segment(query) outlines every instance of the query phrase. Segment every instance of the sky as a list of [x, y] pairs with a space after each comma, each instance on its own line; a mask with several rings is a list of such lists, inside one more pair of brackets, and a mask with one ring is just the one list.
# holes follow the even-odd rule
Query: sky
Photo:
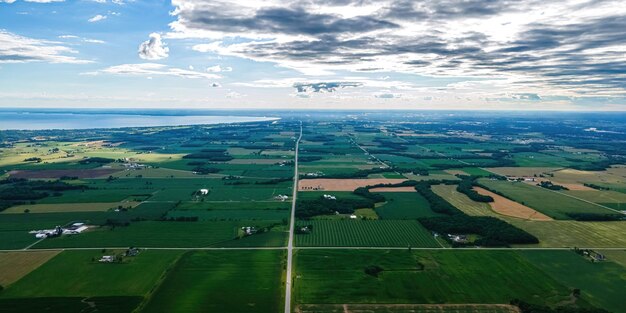
[[626, 2], [609, 0], [457, 0], [424, 1], [418, 0], [311, 0], [290, 1], [268, 0], [74, 0], [0, 0], [0, 107], [243, 109], [366, 109], [580, 110], [589, 111], [626, 110]]

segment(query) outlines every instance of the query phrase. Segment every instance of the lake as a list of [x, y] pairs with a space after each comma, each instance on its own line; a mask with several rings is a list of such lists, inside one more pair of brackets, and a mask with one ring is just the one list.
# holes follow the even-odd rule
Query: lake
[[206, 125], [226, 123], [235, 123], [278, 120], [276, 117], [227, 115], [216, 115], [212, 112], [193, 112], [185, 111], [181, 113], [176, 111], [162, 110], [138, 111], [129, 112], [117, 111], [108, 112], [102, 111], [56, 111], [50, 110], [40, 111], [12, 110], [2, 109], [0, 113], [0, 130], [34, 130], [57, 129], [83, 129], [106, 128], [145, 127], [170, 126], [193, 125]]

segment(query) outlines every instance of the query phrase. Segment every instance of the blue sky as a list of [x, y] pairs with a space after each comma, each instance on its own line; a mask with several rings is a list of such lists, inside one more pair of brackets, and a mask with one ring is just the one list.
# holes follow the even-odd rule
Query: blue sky
[[364, 0], [240, 1], [198, 0], [146, 1], [140, 0], [0, 0], [0, 107], [187, 108], [255, 109], [461, 109], [626, 110], [626, 14], [626, 6], [620, 1], [559, 0], [555, 1], [466, 0], [462, 1]]

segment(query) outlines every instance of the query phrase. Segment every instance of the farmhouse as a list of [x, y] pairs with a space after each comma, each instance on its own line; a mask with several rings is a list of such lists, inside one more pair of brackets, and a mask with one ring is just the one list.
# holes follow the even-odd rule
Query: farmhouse
[[29, 233], [35, 233], [35, 237], [39, 239], [41, 239], [51, 237], [55, 237], [59, 236], [63, 234], [63, 230], [60, 226], [56, 226], [55, 229], [48, 230], [44, 230], [32, 231]]
[[129, 247], [131, 248], [127, 249], [123, 255], [126, 256], [133, 257], [139, 254], [140, 253], [140, 249], [139, 248]]
[[116, 259], [117, 258], [113, 255], [104, 255], [106, 256], [102, 256], [99, 260], [99, 262], [104, 263], [111, 263], [115, 261]]
[[244, 235], [248, 236], [257, 233], [258, 231], [256, 227], [251, 226], [249, 227], [242, 227], [243, 232], [244, 230]]
[[285, 201], [290, 198], [286, 195], [278, 195], [274, 197], [274, 199], [282, 201]]
[[201, 195], [207, 195], [209, 192], [209, 190], [207, 189], [200, 189], [199, 191]]
[[453, 241], [459, 243], [464, 243], [468, 242], [468, 238], [467, 235], [460, 235], [448, 234], [448, 238]]
[[67, 227], [63, 228], [60, 226], [56, 226], [55, 229], [43, 230], [38, 230], [30, 231], [30, 233], [34, 233], [36, 238], [43, 239], [43, 238], [56, 237], [63, 235], [67, 235], [78, 234], [88, 229], [89, 227], [83, 223], [79, 222], [76, 222]]
[[87, 227], [84, 223], [74, 223], [68, 227], [63, 229], [62, 233], [65, 234], [78, 234], [88, 229], [88, 225]]

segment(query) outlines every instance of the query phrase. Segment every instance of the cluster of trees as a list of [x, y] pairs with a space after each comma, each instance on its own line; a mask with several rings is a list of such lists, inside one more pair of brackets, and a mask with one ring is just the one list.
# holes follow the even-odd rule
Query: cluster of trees
[[540, 242], [536, 237], [495, 217], [475, 216], [470, 216], [463, 214], [457, 214], [449, 217], [435, 217], [419, 218], [420, 223], [430, 230], [443, 234], [477, 234], [481, 237], [474, 242], [475, 245], [486, 246], [505, 246], [509, 244], [532, 244]]
[[605, 187], [601, 186], [591, 183], [584, 183], [584, 186], [592, 188], [598, 190], [604, 190], [602, 191], [610, 190], [610, 188], [609, 187]]
[[560, 185], [554, 184], [550, 181], [542, 181], [537, 185], [540, 186], [540, 187], [552, 190], [570, 190], [564, 186]]
[[328, 134], [321, 135], [317, 134], [319, 135], [306, 136], [306, 138], [304, 138], [308, 141], [319, 142], [331, 142], [335, 140], [335, 136], [333, 135], [326, 135]]
[[224, 162], [232, 160], [234, 158], [230, 155], [229, 155], [225, 149], [203, 149], [199, 152], [191, 153], [182, 157], [185, 159], [202, 159], [210, 161], [219, 162]]
[[432, 191], [430, 187], [431, 187], [432, 182], [426, 181], [416, 183], [415, 187], [416, 191], [426, 199], [429, 203], [432, 210], [437, 213], [448, 215], [460, 215], [464, 214], [464, 213]]
[[487, 203], [495, 201], [491, 196], [486, 195], [482, 195], [473, 189], [475, 182], [478, 177], [474, 176], [460, 176], [461, 180], [459, 184], [456, 189], [457, 191], [466, 195], [474, 201], [478, 202], [482, 202]]
[[38, 163], [42, 162], [42, 159], [38, 157], [32, 157], [24, 159], [24, 162], [33, 162]]
[[79, 161], [79, 164], [89, 164], [93, 163], [102, 164], [106, 164], [115, 162], [117, 160], [113, 159], [100, 157], [89, 157], [91, 158], [86, 158]]
[[279, 183], [292, 181], [292, 179], [291, 177], [288, 177], [284, 178], [276, 178], [267, 180], [255, 181], [254, 184], [261, 185], [272, 185], [279, 184]]
[[192, 171], [193, 171], [200, 174], [206, 174], [217, 173], [221, 171], [221, 169], [213, 167], [206, 166], [202, 165], [204, 166], [197, 166], [192, 169]]
[[376, 193], [371, 193], [368, 188], [364, 187], [360, 187], [356, 189], [353, 193], [367, 199], [369, 199], [375, 202], [375, 203], [379, 202], [383, 202], [387, 200], [385, 198], [382, 194]]
[[[520, 309], [521, 313], [610, 313], [607, 311], [602, 309], [592, 308], [586, 308], [567, 306], [560, 306], [553, 308], [545, 306], [534, 304], [528, 303], [524, 301], [518, 299], [510, 300], [510, 304], [516, 306]], [[580, 294], [580, 289], [574, 289], [573, 294], [577, 298]]]
[[73, 190], [81, 190], [88, 189], [88, 187], [84, 185], [73, 185], [60, 181], [46, 181], [19, 179], [10, 179], [12, 178], [0, 181], [0, 211], [9, 207], [15, 204], [21, 204], [27, 201], [38, 200], [50, 196], [51, 191], [53, 195], [61, 195], [60, 191]]
[[[340, 173], [330, 174], [318, 177], [317, 178], [329, 178], [344, 179], [361, 178], [365, 178], [372, 174], [386, 173], [390, 172], [394, 172], [394, 169], [390, 167], [391, 168], [376, 168], [364, 170], [359, 170], [354, 172], [348, 173]], [[315, 178], [317, 177], [303, 177], [302, 178]]]
[[374, 277], [378, 277], [379, 274], [385, 270], [381, 267], [377, 265], [370, 265], [365, 268], [364, 271], [366, 274]]
[[571, 218], [577, 221], [617, 221], [626, 219], [626, 215], [616, 214], [612, 214], [590, 213], [576, 213], [568, 212], [567, 215]]
[[298, 161], [301, 162], [311, 162], [320, 160], [323, 158], [320, 156], [316, 156], [312, 155], [310, 156], [299, 156]]
[[352, 214], [356, 209], [363, 208], [374, 208], [375, 201], [368, 199], [357, 199], [353, 198], [339, 199], [334, 200], [325, 198], [321, 196], [317, 199], [311, 200], [298, 200], [297, 209], [295, 213], [296, 217], [303, 219], [307, 219], [319, 215], [328, 215], [335, 214], [335, 212], [342, 214]]
[[178, 216], [180, 217], [175, 217], [163, 218], [160, 220], [164, 221], [183, 222], [196, 222], [200, 219], [199, 218], [198, 216]]
[[[443, 234], [453, 233], [458, 234], [477, 234], [481, 237], [473, 244], [484, 246], [505, 246], [509, 244], [529, 244], [538, 243], [539, 241], [536, 237], [514, 226], [494, 217], [485, 217], [469, 216], [432, 191], [430, 185], [437, 183], [437, 181], [424, 181], [416, 184], [414, 189], [428, 201], [433, 212], [449, 215], [445, 217], [427, 217], [419, 218], [420, 223], [430, 230]], [[460, 243], [453, 242], [454, 246]]]

